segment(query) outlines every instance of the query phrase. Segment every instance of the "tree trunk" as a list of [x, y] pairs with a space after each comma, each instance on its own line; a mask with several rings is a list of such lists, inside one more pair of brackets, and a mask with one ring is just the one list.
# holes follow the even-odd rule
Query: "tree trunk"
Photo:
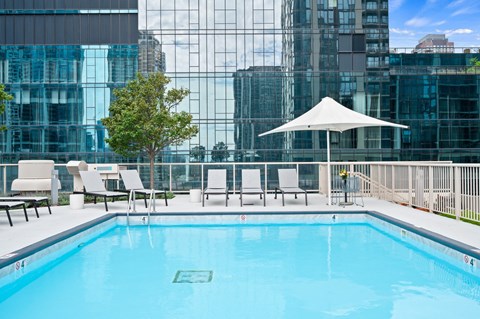
[[155, 154], [149, 154], [150, 162], [150, 189], [154, 189], [154, 168]]

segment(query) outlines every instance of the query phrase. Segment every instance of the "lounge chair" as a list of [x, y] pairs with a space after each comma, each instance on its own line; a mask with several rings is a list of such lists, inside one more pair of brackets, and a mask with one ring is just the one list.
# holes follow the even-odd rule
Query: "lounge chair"
[[147, 198], [153, 191], [155, 195], [160, 194], [164, 194], [165, 201], [165, 205], [168, 206], [167, 198], [167, 194], [166, 190], [159, 190], [145, 189], [141, 180], [139, 174], [137, 170], [121, 170], [119, 171], [125, 187], [125, 190], [129, 192], [134, 189], [135, 194], [144, 194], [144, 200], [145, 206], [147, 209]]
[[301, 193], [305, 193], [305, 202], [306, 206], [308, 205], [307, 198], [307, 192], [298, 186], [298, 177], [296, 169], [278, 169], [279, 182], [279, 186], [275, 188], [275, 200], [277, 197], [277, 191], [280, 191], [282, 194], [282, 205], [285, 206], [284, 195], [287, 194], [295, 194], [295, 198], [297, 198], [297, 194]]
[[32, 206], [34, 207], [36, 214], [37, 218], [39, 218], [38, 208], [38, 204], [42, 202], [45, 202], [48, 208], [49, 213], [52, 214], [50, 205], [48, 197], [36, 196], [28, 196], [30, 197], [22, 196], [14, 196], [12, 197], [0, 197], [0, 202], [15, 202], [15, 201], [28, 203], [33, 205]]
[[[13, 181], [11, 187], [12, 191], [23, 193], [36, 192], [47, 192], [51, 191], [51, 173], [54, 168], [54, 161], [50, 160], [20, 160], [18, 163], [18, 178]], [[61, 184], [59, 180], [58, 185], [58, 189], [61, 189]]]
[[208, 200], [209, 195], [225, 195], [225, 206], [228, 206], [228, 191], [226, 179], [226, 169], [208, 169], [208, 174], [207, 187], [203, 190], [202, 203], [203, 208], [205, 201], [205, 197], [206, 195]]
[[29, 222], [28, 217], [26, 209], [25, 202], [19, 201], [13, 201], [9, 202], [0, 202], [0, 209], [4, 209], [6, 212], [9, 222], [10, 226], [14, 226], [13, 225], [10, 214], [10, 209], [14, 208], [21, 207], [23, 208], [26, 221]]
[[243, 195], [260, 195], [261, 200], [263, 195], [264, 206], [266, 206], [266, 200], [265, 191], [262, 189], [261, 184], [260, 169], [242, 169], [242, 184], [240, 192], [240, 203], [243, 208]]
[[81, 177], [82, 181], [84, 185], [84, 194], [94, 196], [94, 202], [96, 205], [96, 197], [104, 197], [105, 208], [108, 212], [107, 198], [111, 198], [113, 199], [120, 197], [128, 197], [128, 194], [123, 192], [111, 191], [107, 191], [104, 184], [98, 171], [80, 171], [79, 173]]

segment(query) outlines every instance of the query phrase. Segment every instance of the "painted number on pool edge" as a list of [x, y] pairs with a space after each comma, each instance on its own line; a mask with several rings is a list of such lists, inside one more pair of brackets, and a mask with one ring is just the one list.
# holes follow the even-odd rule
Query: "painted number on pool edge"
[[464, 255], [464, 261], [465, 263], [470, 265], [472, 266], [476, 266], [476, 260], [474, 258], [467, 255]]
[[15, 270], [17, 271], [25, 268], [27, 264], [26, 260], [21, 260], [23, 261], [17, 261], [15, 264]]

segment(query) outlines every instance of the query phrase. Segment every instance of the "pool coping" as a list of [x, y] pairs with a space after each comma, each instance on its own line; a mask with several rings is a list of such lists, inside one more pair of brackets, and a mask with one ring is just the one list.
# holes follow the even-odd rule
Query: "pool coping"
[[[179, 217], [198, 216], [202, 217], [215, 216], [249, 215], [253, 216], [270, 215], [277, 215], [281, 216], [286, 215], [369, 215], [409, 231], [476, 259], [480, 261], [480, 249], [447, 237], [426, 229], [376, 211], [367, 210], [357, 211], [334, 211], [330, 212], [322, 211], [318, 212], [312, 211], [296, 211], [270, 212], [204, 212], [200, 213], [186, 212], [152, 213], [151, 216], [162, 216]], [[53, 245], [109, 220], [119, 217], [126, 217], [127, 213], [109, 213], [107, 214], [54, 235], [33, 244], [0, 257], [0, 270], [16, 262], [26, 258]], [[144, 213], [135, 213], [130, 216], [148, 216]]]

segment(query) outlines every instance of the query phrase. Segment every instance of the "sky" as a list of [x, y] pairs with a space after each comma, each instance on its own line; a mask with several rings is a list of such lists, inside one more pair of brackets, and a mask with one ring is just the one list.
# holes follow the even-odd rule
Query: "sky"
[[455, 47], [480, 47], [480, 0], [389, 0], [389, 12], [390, 48], [414, 47], [422, 37], [428, 34], [445, 34], [449, 41], [455, 42]]

